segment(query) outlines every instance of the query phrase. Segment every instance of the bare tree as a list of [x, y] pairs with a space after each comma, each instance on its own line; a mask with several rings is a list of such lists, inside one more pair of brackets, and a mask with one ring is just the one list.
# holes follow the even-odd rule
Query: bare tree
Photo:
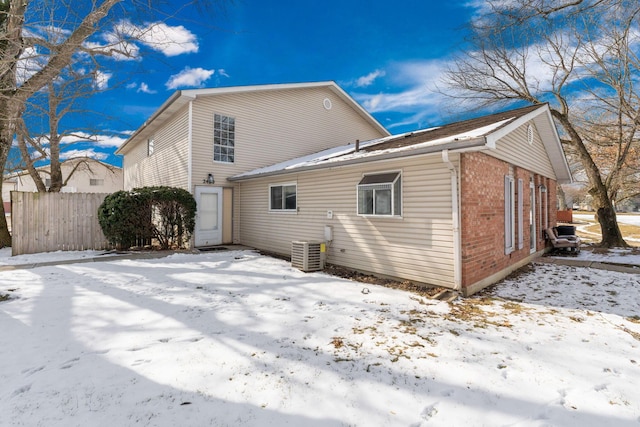
[[[50, 85], [83, 54], [97, 62], [97, 58], [106, 56], [135, 55], [135, 48], [131, 41], [144, 37], [144, 31], [153, 31], [149, 28], [141, 30], [115, 25], [119, 19], [135, 17], [139, 13], [156, 13], [165, 18], [171, 17], [160, 9], [178, 11], [197, 1], [176, 4], [164, 3], [162, 8], [153, 9], [161, 0], [92, 0], [88, 1], [52, 0], [0, 0], [0, 175], [4, 175], [6, 164], [14, 138], [20, 129], [22, 116], [25, 112], [28, 100], [42, 89]], [[86, 43], [90, 38], [108, 24], [112, 24], [113, 40], [102, 46]], [[3, 210], [0, 216], [0, 247], [11, 245], [11, 240]], [[224, 3], [220, 0], [209, 4]], [[23, 129], [22, 136], [27, 134]]]
[[[626, 246], [617, 223], [611, 190], [618, 181], [636, 140], [633, 136], [640, 120], [640, 94], [634, 84], [640, 69], [638, 58], [639, 34], [637, 30], [640, 5], [622, 0], [557, 2], [541, 0], [516, 0], [512, 2], [489, 2], [490, 11], [472, 24], [469, 49], [461, 54], [447, 73], [446, 83], [454, 92], [453, 96], [479, 101], [480, 105], [486, 105], [524, 101], [535, 104], [549, 102], [553, 116], [559, 125], [565, 146], [575, 155], [586, 175], [602, 232], [601, 246]], [[591, 132], [595, 125], [619, 129], [607, 143], [615, 147], [615, 160], [605, 172], [590, 149]], [[500, 6], [509, 3], [508, 9]]]
[[[90, 159], [80, 159], [63, 177], [61, 153], [70, 145], [82, 141], [95, 141], [97, 137], [97, 130], [89, 127], [62, 127], [61, 122], [65, 117], [80, 116], [85, 118], [98, 116], [97, 112], [82, 108], [85, 100], [105, 89], [95, 81], [101, 75], [93, 62], [84, 67], [78, 62], [62, 71], [59, 77], [29, 99], [23, 116], [18, 120], [16, 129], [17, 145], [21, 154], [22, 169], [29, 173], [39, 192], [60, 192], [75, 172], [90, 167]], [[32, 122], [46, 125], [44, 129], [36, 130], [26, 124]], [[46, 161], [47, 165], [46, 169], [36, 167]], [[45, 185], [44, 176], [48, 176], [49, 186]]]
[[[62, 70], [72, 63], [74, 54], [84, 50], [83, 43], [98, 30], [100, 24], [108, 15], [112, 8], [123, 0], [105, 0], [100, 3], [93, 3], [87, 14], [75, 22], [67, 22], [73, 28], [67, 37], [61, 40], [24, 36], [25, 20], [28, 8], [32, 3], [28, 0], [3, 0], [3, 11], [0, 20], [0, 46], [2, 50], [0, 54], [0, 171], [4, 176], [4, 169], [16, 130], [17, 124], [25, 110], [27, 100], [36, 92], [54, 80]], [[50, 53], [42, 67], [18, 85], [18, 65], [21, 57], [28, 48], [40, 46]], [[11, 239], [4, 214], [0, 215], [0, 246], [11, 246]]]

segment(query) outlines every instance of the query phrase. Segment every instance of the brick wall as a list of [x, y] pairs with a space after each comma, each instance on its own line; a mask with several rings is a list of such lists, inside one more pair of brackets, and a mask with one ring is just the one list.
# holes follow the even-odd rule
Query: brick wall
[[[530, 234], [529, 219], [531, 190], [530, 183], [533, 178], [536, 203], [540, 203], [538, 186], [544, 184], [548, 190], [548, 221], [550, 226], [555, 225], [556, 217], [556, 194], [555, 181], [533, 174], [529, 171], [513, 166], [483, 153], [464, 153], [461, 157], [461, 171], [460, 176], [461, 184], [461, 227], [462, 287], [468, 287], [488, 277], [507, 269], [530, 255]], [[509, 254], [505, 254], [504, 175], [512, 175], [515, 182], [516, 193], [515, 250]], [[518, 179], [523, 180], [523, 248], [518, 249]], [[545, 243], [542, 232], [544, 225], [544, 215], [540, 217], [540, 206], [536, 206], [536, 250], [543, 250]], [[545, 196], [541, 207], [543, 212], [547, 209]]]

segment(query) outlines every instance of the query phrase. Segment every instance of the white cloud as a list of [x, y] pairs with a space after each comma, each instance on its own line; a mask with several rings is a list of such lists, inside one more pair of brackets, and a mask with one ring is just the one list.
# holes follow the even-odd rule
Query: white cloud
[[158, 92], [155, 90], [151, 90], [147, 84], [143, 82], [141, 82], [136, 92], [140, 93], [140, 92], [148, 94], [154, 94]]
[[[119, 148], [127, 139], [113, 135], [95, 135], [79, 132], [72, 135], [64, 136], [61, 142], [66, 145], [81, 142], [87, 142], [97, 147], [112, 148]], [[127, 134], [127, 132], [122, 132], [122, 134]]]
[[47, 57], [41, 54], [33, 47], [26, 47], [23, 51], [17, 64], [16, 72], [18, 85], [22, 84], [41, 69], [43, 68], [46, 63]]
[[96, 89], [100, 90], [104, 90], [109, 87], [108, 86], [109, 81], [113, 75], [112, 73], [103, 72], [98, 70], [95, 74], [94, 81], [94, 85]]
[[393, 64], [388, 72], [378, 70], [360, 79], [366, 79], [375, 73], [379, 76], [388, 75], [392, 82], [400, 88], [396, 92], [361, 93], [355, 93], [354, 98], [363, 104], [364, 108], [373, 113], [380, 112], [400, 112], [415, 111], [421, 108], [436, 108], [443, 96], [436, 92], [436, 84], [442, 77], [445, 70], [446, 63], [439, 61], [428, 61], [418, 62], [413, 61]]
[[148, 25], [143, 28], [138, 28], [140, 41], [152, 49], [160, 52], [169, 57], [187, 53], [193, 53], [198, 52], [199, 47], [196, 36], [183, 26], [170, 26], [161, 22], [157, 22]]
[[230, 76], [227, 74], [225, 69], [218, 69], [217, 72], [218, 76], [225, 77], [229, 78]]
[[176, 75], [173, 75], [165, 85], [169, 89], [176, 89], [180, 87], [202, 87], [205, 81], [209, 79], [215, 72], [215, 70], [208, 70], [201, 68], [193, 68], [187, 67]]
[[121, 146], [127, 139], [118, 136], [110, 135], [98, 135], [94, 141], [94, 145], [101, 147], [112, 147], [117, 148]]
[[199, 47], [197, 37], [190, 31], [182, 26], [170, 26], [162, 22], [149, 23], [142, 26], [134, 24], [126, 19], [117, 23], [111, 31], [101, 34], [101, 38], [105, 43], [88, 42], [84, 45], [89, 48], [109, 53], [117, 60], [132, 60], [140, 58], [140, 49], [138, 44], [142, 44], [169, 57], [187, 53], [198, 52]]
[[107, 158], [109, 154], [101, 152], [98, 152], [93, 149], [87, 149], [83, 150], [71, 150], [65, 151], [60, 154], [60, 159], [64, 160], [73, 158], [86, 157], [92, 158], [98, 160], [103, 160]]
[[369, 86], [379, 77], [383, 77], [386, 73], [383, 71], [379, 70], [375, 70], [367, 75], [361, 77], [357, 79], [355, 83], [356, 87], [365, 87]]

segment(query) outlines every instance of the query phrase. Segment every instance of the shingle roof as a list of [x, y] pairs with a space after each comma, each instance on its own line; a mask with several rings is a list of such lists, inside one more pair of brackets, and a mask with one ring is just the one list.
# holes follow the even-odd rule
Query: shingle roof
[[[385, 142], [368, 146], [362, 149], [364, 151], [376, 151], [407, 147], [413, 145], [442, 139], [457, 135], [463, 135], [466, 133], [487, 127], [493, 124], [500, 123], [500, 126], [487, 128], [486, 134], [497, 130], [510, 122], [535, 110], [541, 107], [538, 105], [533, 105], [521, 108], [488, 115], [477, 118], [456, 122], [430, 129], [399, 135], [395, 138], [391, 139], [386, 138]], [[481, 133], [474, 136], [483, 136]]]
[[228, 178], [231, 182], [260, 177], [338, 166], [344, 166], [365, 162], [424, 154], [430, 154], [446, 150], [470, 150], [494, 148], [497, 140], [527, 120], [533, 120], [543, 127], [547, 136], [543, 141], [559, 182], [571, 182], [570, 172], [547, 104], [539, 104], [487, 115], [472, 119], [451, 123], [438, 127], [400, 134], [329, 149], [321, 152], [250, 171]]

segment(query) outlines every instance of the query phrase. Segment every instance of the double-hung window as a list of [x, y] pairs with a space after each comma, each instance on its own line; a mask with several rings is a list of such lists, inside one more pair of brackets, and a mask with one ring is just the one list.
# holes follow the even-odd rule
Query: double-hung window
[[401, 181], [401, 176], [400, 172], [391, 172], [387, 173], [365, 175], [357, 185], [358, 207], [358, 215], [384, 216], [401, 216], [402, 212]]
[[269, 207], [270, 211], [287, 212], [297, 212], [297, 184], [283, 184], [281, 185], [270, 185], [269, 190]]
[[234, 163], [235, 159], [235, 118], [230, 117], [219, 114], [214, 114], [214, 161], [228, 163]]

